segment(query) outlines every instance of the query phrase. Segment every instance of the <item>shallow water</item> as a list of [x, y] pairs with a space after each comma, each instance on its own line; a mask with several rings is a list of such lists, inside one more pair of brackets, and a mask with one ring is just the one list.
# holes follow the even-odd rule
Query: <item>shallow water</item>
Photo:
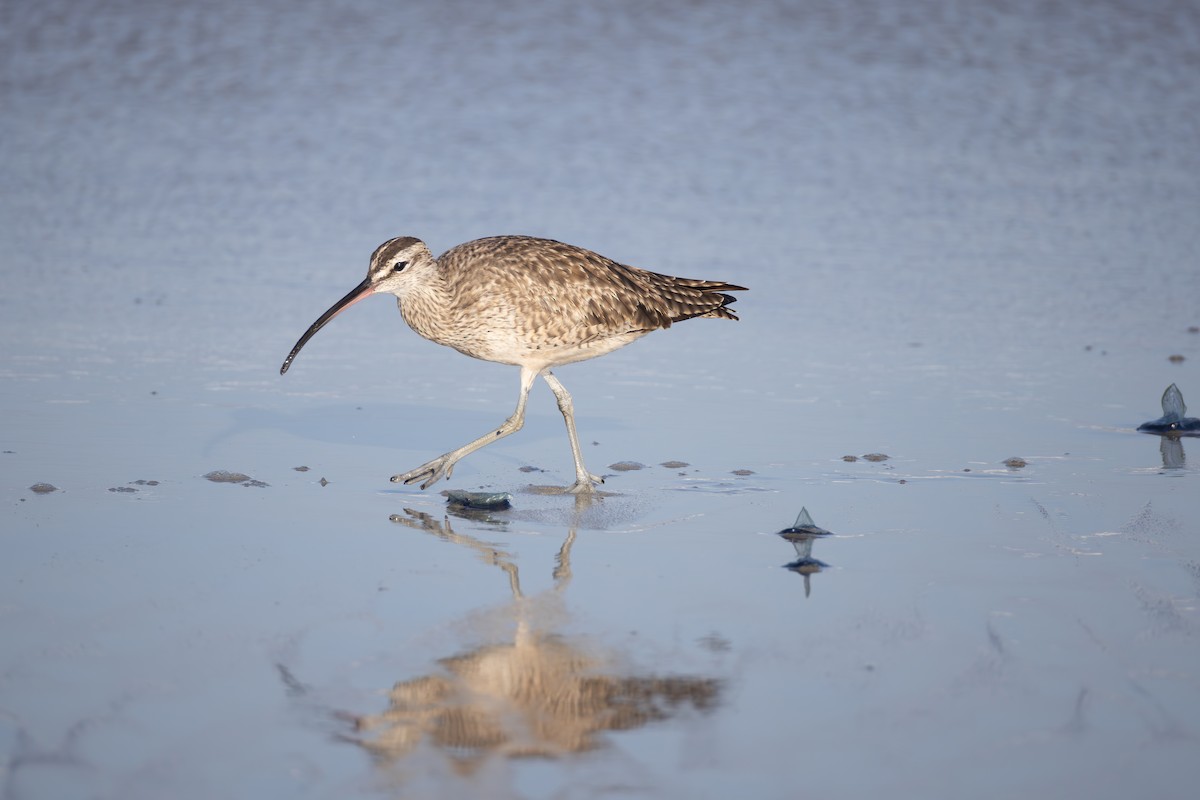
[[[1200, 406], [1199, 170], [1200, 16], [1190, 5], [799, 3], [565, 6], [537, 1], [490, 12], [473, 3], [170, 6], [112, 1], [90, 11], [54, 0], [0, 9], [2, 295], [0, 299], [0, 503], [0, 797], [657, 797], [1080, 796], [1184, 796], [1200, 777], [1194, 754], [1200, 708], [1200, 443], [1135, 433], [1171, 382]], [[278, 364], [312, 319], [362, 278], [370, 250], [391, 235], [420, 235], [438, 252], [468, 238], [506, 232], [553, 236], [656, 271], [742, 283], [741, 322], [693, 321], [559, 374], [573, 394], [588, 467], [607, 476], [605, 497], [585, 503], [538, 489], [571, 481], [570, 451], [550, 392], [535, 388], [525, 430], [462, 461], [450, 482], [422, 492], [386, 480], [500, 423], [516, 401], [517, 371], [468, 359], [415, 337], [386, 299], [363, 302], [319, 333], [283, 378]], [[803, 506], [833, 535], [812, 543], [820, 571], [784, 569], [798, 554], [781, 536]], [[441, 488], [513, 494], [511, 510], [448, 512]], [[204, 479], [214, 470], [241, 474], [238, 484]]]

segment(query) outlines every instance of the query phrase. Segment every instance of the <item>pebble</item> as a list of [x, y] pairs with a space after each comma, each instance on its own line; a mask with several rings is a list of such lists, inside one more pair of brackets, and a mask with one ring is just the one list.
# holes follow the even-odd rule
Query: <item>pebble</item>
[[249, 476], [242, 473], [223, 470], [214, 470], [202, 476], [211, 482], [226, 483], [236, 483], [248, 487], [265, 487], [270, 484], [254, 479]]
[[203, 476], [207, 480], [214, 482], [239, 483], [246, 481], [251, 480], [250, 476], [240, 473], [223, 470], [213, 470]]

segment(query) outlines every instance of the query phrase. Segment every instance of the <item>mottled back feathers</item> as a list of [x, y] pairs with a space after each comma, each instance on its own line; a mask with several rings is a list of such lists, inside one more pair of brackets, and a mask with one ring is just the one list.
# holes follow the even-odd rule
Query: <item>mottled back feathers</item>
[[678, 278], [623, 265], [588, 250], [556, 241], [522, 236], [499, 236], [472, 241], [454, 247], [435, 260], [421, 241], [403, 236], [380, 245], [372, 259], [370, 280], [377, 290], [396, 294], [405, 320], [421, 336], [481, 359], [541, 368], [587, 359], [610, 352], [649, 332], [692, 317], [738, 318], [728, 307], [736, 298], [726, 293], [744, 288], [724, 282]]
[[490, 302], [519, 302], [524, 306], [544, 309], [547, 324], [606, 329], [613, 334], [665, 328], [678, 321], [703, 316], [738, 319], [727, 306], [737, 298], [722, 292], [744, 289], [724, 282], [678, 278], [622, 265], [589, 250], [551, 240], [517, 236], [502, 236], [476, 240], [454, 247], [438, 258], [439, 270], [469, 305]]

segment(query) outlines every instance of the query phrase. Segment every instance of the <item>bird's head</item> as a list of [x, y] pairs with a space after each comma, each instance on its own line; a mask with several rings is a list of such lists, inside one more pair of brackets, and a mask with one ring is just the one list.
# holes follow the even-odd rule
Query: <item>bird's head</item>
[[374, 293], [389, 293], [402, 297], [415, 282], [419, 281], [437, 266], [426, 244], [414, 237], [396, 237], [382, 244], [372, 254], [367, 276], [362, 282], [320, 316], [298, 341], [281, 366], [280, 374], [286, 373], [295, 357], [305, 344], [326, 324], [348, 307]]
[[367, 277], [359, 288], [368, 293], [390, 293], [402, 298], [410, 285], [424, 278], [429, 270], [435, 267], [436, 263], [425, 243], [413, 237], [396, 237], [380, 245], [371, 256]]

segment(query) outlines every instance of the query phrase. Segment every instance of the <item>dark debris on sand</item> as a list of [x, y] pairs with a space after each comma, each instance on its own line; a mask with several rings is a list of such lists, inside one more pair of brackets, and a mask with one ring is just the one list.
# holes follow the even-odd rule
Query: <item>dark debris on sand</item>
[[242, 473], [223, 470], [214, 470], [202, 476], [211, 482], [220, 483], [233, 483], [248, 487], [266, 487], [270, 485], [268, 483], [254, 479], [247, 475]]

